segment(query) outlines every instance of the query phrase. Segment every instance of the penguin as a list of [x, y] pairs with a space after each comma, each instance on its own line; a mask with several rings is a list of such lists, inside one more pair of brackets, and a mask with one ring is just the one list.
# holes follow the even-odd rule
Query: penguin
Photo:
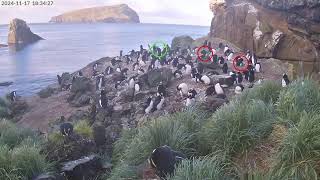
[[162, 95], [157, 95], [157, 97], [155, 99], [153, 106], [153, 111], [160, 110], [162, 109], [165, 99]]
[[131, 61], [132, 63], [132, 60], [130, 56], [126, 55], [125, 58], [126, 60], [126, 64], [129, 65], [130, 63]]
[[188, 97], [189, 96], [193, 98], [195, 98], [196, 94], [197, 96], [197, 91], [194, 89], [189, 89], [188, 93]]
[[225, 62], [225, 60], [221, 55], [218, 60], [219, 62], [219, 64], [223, 65]]
[[179, 79], [183, 77], [182, 74], [183, 73], [179, 70], [175, 70], [177, 71], [174, 71], [174, 77], [177, 79]]
[[236, 76], [236, 82], [237, 84], [241, 84], [243, 80], [243, 74], [242, 76], [241, 72], [238, 72]]
[[157, 88], [157, 93], [158, 95], [165, 96], [166, 94], [166, 89], [162, 82], [161, 81]]
[[228, 67], [227, 63], [224, 63], [222, 69], [223, 73], [226, 74], [228, 73]]
[[112, 74], [114, 70], [113, 69], [111, 66], [108, 66], [105, 70], [105, 74], [108, 75]]
[[205, 96], [211, 96], [215, 94], [216, 94], [215, 87], [216, 86], [211, 86], [207, 88], [205, 94]]
[[260, 73], [261, 71], [261, 64], [257, 62], [255, 65], [255, 72]]
[[237, 86], [236, 84], [235, 91], [236, 94], [241, 94], [243, 91], [244, 90], [244, 86], [242, 84], [238, 84]]
[[193, 95], [188, 95], [187, 97], [185, 106], [188, 107], [193, 106], [195, 103], [195, 97], [191, 96]]
[[149, 158], [148, 157], [148, 161], [151, 167], [156, 170], [156, 175], [160, 177], [162, 179], [166, 179], [166, 177], [173, 175], [175, 168], [182, 160], [186, 158], [187, 157], [183, 154], [179, 152], [172, 150], [170, 146], [165, 145], [157, 148], [153, 150]]
[[154, 63], [151, 63], [148, 67], [148, 71], [150, 71], [154, 69], [155, 69], [155, 67]]
[[101, 90], [100, 95], [99, 104], [101, 108], [105, 109], [106, 108], [108, 104], [108, 100], [107, 99], [105, 90]]
[[233, 59], [233, 55], [234, 53], [232, 51], [228, 54], [227, 59], [228, 61], [232, 61]]
[[70, 123], [67, 122], [65, 123], [60, 124], [60, 133], [64, 136], [69, 136], [73, 134], [73, 125]]
[[192, 66], [190, 64], [186, 64], [185, 67], [185, 74], [190, 75], [192, 70]]
[[135, 86], [135, 77], [131, 77], [129, 80], [129, 85], [128, 83], [129, 88], [132, 88], [132, 90]]
[[257, 61], [255, 53], [252, 53], [251, 58], [251, 62], [253, 66], [255, 66], [257, 62]]
[[283, 73], [282, 82], [282, 87], [287, 87], [289, 85], [290, 81], [286, 73], [284, 75]]
[[140, 91], [141, 87], [139, 82], [137, 82], [138, 83], [135, 83], [134, 88], [135, 92], [134, 90], [135, 93]]
[[115, 89], [118, 89], [119, 85], [120, 87], [121, 81], [117, 81], [115, 84]]
[[15, 102], [17, 98], [17, 96], [16, 91], [12, 91], [9, 95], [9, 98], [11, 102]]
[[127, 76], [129, 69], [127, 68], [125, 68], [121, 70], [121, 74], [124, 74], [122, 75]]
[[225, 45], [224, 49], [224, 53], [228, 52], [227, 51], [228, 49], [229, 51], [229, 49], [228, 45]]
[[202, 75], [204, 76], [201, 76], [200, 81], [205, 84], [208, 85], [211, 83], [211, 79], [206, 75]]
[[145, 105], [144, 110], [145, 108], [145, 114], [149, 114], [151, 111], [153, 107], [153, 103], [154, 103], [152, 99], [152, 97], [149, 97], [146, 102]]
[[117, 72], [121, 73], [121, 67], [117, 67], [116, 70]]
[[105, 80], [103, 75], [101, 75], [97, 77], [96, 82], [96, 88], [97, 90], [101, 90], [105, 85]]
[[139, 63], [137, 62], [135, 63], [134, 63], [132, 67], [133, 71], [137, 71], [139, 68]]
[[140, 45], [140, 53], [144, 53], [143, 52], [144, 48], [143, 50], [143, 45]]
[[181, 96], [184, 97], [182, 96], [187, 96], [188, 94], [188, 85], [186, 83], [182, 83], [177, 86], [177, 91], [179, 91]]
[[255, 76], [254, 71], [255, 70], [251, 69], [250, 68], [248, 76], [248, 80], [251, 84], [252, 83], [255, 81]]
[[60, 86], [62, 82], [62, 79], [60, 75], [57, 75], [58, 83]]
[[247, 50], [246, 55], [246, 57], [249, 61], [251, 59], [250, 50]]
[[215, 86], [215, 92], [219, 95], [220, 94], [224, 94], [224, 91], [221, 85], [219, 84], [221, 83], [217, 83]]
[[195, 82], [198, 82], [196, 83], [201, 82], [203, 81], [201, 81], [202, 75], [200, 73], [196, 73], [195, 76]]
[[93, 66], [93, 70], [94, 72], [97, 71], [98, 65], [96, 62]]
[[159, 60], [156, 60], [154, 63], [155, 69], [160, 69], [162, 66]]
[[123, 54], [123, 50], [120, 50], [120, 58], [121, 58]]
[[145, 73], [145, 71], [141, 66], [138, 70], [138, 75], [141, 75]]
[[83, 74], [81, 70], [79, 72], [78, 70], [78, 75], [79, 77], [83, 77]]

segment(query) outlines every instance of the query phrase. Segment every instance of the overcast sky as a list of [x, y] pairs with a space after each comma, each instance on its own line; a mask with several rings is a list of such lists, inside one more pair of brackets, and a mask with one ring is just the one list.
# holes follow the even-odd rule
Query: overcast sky
[[44, 6], [40, 7], [26, 6], [16, 6], [10, 7], [0, 6], [0, 24], [8, 24], [11, 19], [16, 18], [20, 18], [25, 20], [30, 23], [48, 22], [52, 16], [58, 15], [67, 11], [83, 8], [105, 5], [111, 5], [125, 3], [135, 10], [139, 14], [141, 23], [153, 23], [176, 24], [203, 25], [210, 26], [212, 15], [209, 9], [209, 0], [53, 0], [54, 2], [53, 6]]

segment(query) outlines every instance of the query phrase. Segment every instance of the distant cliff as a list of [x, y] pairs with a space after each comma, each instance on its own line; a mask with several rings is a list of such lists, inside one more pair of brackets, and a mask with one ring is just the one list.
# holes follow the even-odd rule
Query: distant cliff
[[65, 13], [51, 18], [50, 22], [57, 23], [78, 23], [82, 22], [86, 23], [101, 22], [124, 23], [138, 23], [140, 22], [138, 14], [126, 4], [119, 4], [121, 5], [108, 6], [96, 7], [77, 10]]

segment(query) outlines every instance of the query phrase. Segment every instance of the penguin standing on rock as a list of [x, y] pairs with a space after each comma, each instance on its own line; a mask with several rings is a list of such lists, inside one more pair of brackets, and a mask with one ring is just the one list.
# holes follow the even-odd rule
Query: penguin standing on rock
[[11, 102], [15, 102], [17, 98], [17, 96], [16, 91], [12, 91], [9, 95], [9, 98]]
[[190, 89], [188, 92], [188, 95], [186, 101], [186, 107], [193, 106], [195, 103], [195, 97], [197, 94], [197, 93], [194, 89]]
[[99, 105], [100, 107], [104, 109], [107, 108], [108, 102], [106, 95], [106, 94], [105, 90], [101, 90], [100, 94]]
[[284, 75], [283, 73], [282, 82], [282, 87], [287, 87], [289, 85], [290, 81], [286, 73]]
[[218, 95], [223, 94], [224, 94], [224, 91], [221, 85], [219, 84], [221, 83], [217, 83], [215, 86], [215, 91]]
[[181, 96], [184, 97], [182, 96], [187, 96], [188, 94], [188, 85], [186, 83], [182, 83], [177, 86], [177, 91], [179, 91]]
[[242, 72], [238, 72], [236, 76], [236, 80], [237, 84], [241, 84], [243, 80], [243, 75], [240, 73]]
[[161, 81], [158, 87], [157, 88], [157, 92], [158, 90], [157, 94], [162, 96], [166, 96], [166, 89], [162, 82]]
[[60, 126], [60, 133], [64, 136], [69, 136], [73, 134], [73, 125], [71, 123], [65, 122], [67, 123], [62, 123]]
[[153, 111], [152, 109], [153, 112], [157, 110], [161, 110], [163, 106], [165, 99], [162, 95], [158, 95], [155, 99], [153, 106]]
[[238, 84], [237, 86], [236, 84], [235, 91], [236, 94], [241, 94], [243, 91], [244, 90], [244, 86], [242, 84]]
[[175, 70], [173, 74], [176, 79], [179, 79], [183, 77], [182, 72], [180, 70], [176, 70], [176, 72]]
[[58, 83], [60, 86], [62, 82], [62, 79], [60, 75], [57, 75]]
[[227, 63], [224, 63], [222, 69], [223, 73], [226, 74], [228, 73], [228, 67]]
[[101, 75], [97, 77], [96, 82], [96, 88], [97, 90], [101, 90], [105, 85], [105, 80], [103, 75]]
[[176, 166], [184, 159], [187, 157], [183, 154], [179, 152], [177, 152], [171, 149], [171, 147], [167, 146], [164, 146], [154, 149], [149, 158], [148, 161], [152, 168], [156, 170], [156, 175], [160, 177], [162, 179], [167, 179], [165, 178], [173, 174]]
[[257, 62], [255, 65], [255, 72], [260, 73], [261, 71], [261, 63]]
[[105, 74], [108, 75], [112, 74], [114, 70], [113, 69], [111, 66], [108, 66], [105, 70]]
[[145, 114], [148, 114], [152, 111], [154, 102], [153, 101], [152, 97], [149, 97], [146, 102], [144, 107], [145, 111]]

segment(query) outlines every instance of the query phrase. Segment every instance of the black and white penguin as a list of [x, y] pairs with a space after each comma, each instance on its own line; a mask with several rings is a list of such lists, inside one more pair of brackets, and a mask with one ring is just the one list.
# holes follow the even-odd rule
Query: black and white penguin
[[115, 89], [118, 89], [119, 85], [120, 87], [121, 81], [116, 81], [115, 85]]
[[65, 123], [60, 124], [60, 133], [64, 136], [69, 136], [73, 134], [73, 125], [70, 123], [67, 122]]
[[254, 83], [255, 79], [255, 74], [253, 69], [250, 69], [248, 75], [248, 80], [250, 83]]
[[282, 82], [282, 87], [287, 87], [289, 85], [290, 81], [286, 73], [284, 75], [283, 73]]
[[121, 67], [119, 65], [116, 69], [116, 72], [121, 73]]
[[120, 58], [121, 58], [123, 54], [123, 50], [120, 50]]
[[129, 69], [127, 68], [125, 68], [121, 70], [121, 74], [124, 74], [122, 75], [127, 76]]
[[242, 84], [238, 84], [237, 86], [236, 84], [235, 91], [236, 94], [241, 94], [243, 91], [244, 90], [244, 86]]
[[140, 91], [141, 89], [141, 83], [139, 82], [135, 82], [134, 89], [134, 93], [136, 93]]
[[135, 77], [131, 77], [130, 79], [129, 77], [129, 83], [128, 84], [129, 88], [133, 89], [135, 86]]
[[260, 73], [261, 71], [261, 63], [257, 62], [255, 65], [255, 72]]
[[228, 67], [227, 63], [224, 63], [222, 69], [223, 73], [226, 74], [228, 73]]
[[241, 84], [243, 80], [243, 76], [241, 72], [238, 72], [236, 76], [236, 82], [237, 84]]
[[256, 54], [254, 53], [252, 53], [251, 58], [252, 59], [250, 59], [253, 66], [254, 68], [257, 62]]
[[178, 90], [176, 91], [179, 91], [181, 96], [184, 97], [182, 96], [187, 96], [188, 94], [188, 85], [186, 83], [182, 83], [178, 85], [176, 89]]
[[96, 88], [97, 90], [101, 90], [105, 85], [105, 79], [103, 75], [99, 75], [96, 79]]
[[166, 89], [162, 82], [161, 81], [157, 88], [157, 94], [159, 95], [166, 96]]
[[224, 94], [224, 91], [221, 85], [219, 84], [221, 83], [217, 83], [214, 87], [215, 87], [215, 89], [216, 94], [220, 95], [218, 94]]
[[182, 78], [183, 76], [182, 72], [179, 70], [175, 70], [177, 71], [173, 71], [175, 72], [173, 73], [175, 78], [178, 79]]
[[177, 57], [173, 59], [172, 64], [173, 67], [177, 67], [179, 63], [179, 59]]
[[12, 91], [9, 95], [9, 98], [11, 102], [15, 102], [17, 98], [17, 96], [16, 91]]
[[105, 90], [101, 90], [100, 94], [99, 103], [100, 108], [104, 108], [103, 109], [107, 108], [108, 102], [106, 95], [106, 94]]
[[145, 73], [145, 71], [141, 66], [138, 70], [138, 75], [141, 75]]
[[161, 147], [154, 149], [151, 154], [148, 160], [149, 163], [152, 168], [156, 171], [156, 175], [160, 177], [162, 179], [166, 179], [166, 177], [173, 175], [175, 168], [182, 160], [186, 158], [187, 157], [183, 154], [179, 152], [172, 150], [171, 147], [167, 146], [161, 146]]
[[205, 94], [207, 96], [211, 96], [215, 94], [216, 94], [215, 87], [216, 86], [211, 86], [207, 88]]
[[96, 62], [93, 66], [93, 70], [94, 72], [97, 71], [98, 67], [98, 64]]
[[154, 102], [153, 101], [152, 97], [149, 97], [146, 102], [144, 107], [145, 111], [145, 114], [148, 114], [152, 111]]
[[163, 96], [158, 94], [156, 98], [155, 99], [153, 106], [153, 110], [151, 111], [161, 110], [163, 106], [165, 99]]
[[185, 74], [190, 75], [192, 70], [192, 66], [190, 64], [186, 64], [185, 67]]
[[225, 45], [224, 48], [224, 52], [226, 56], [226, 53], [229, 49], [228, 45]]
[[79, 77], [83, 77], [83, 73], [80, 69], [80, 71], [78, 71], [78, 75]]
[[228, 62], [229, 61], [232, 61], [233, 59], [233, 55], [235, 54], [231, 51], [230, 51], [227, 57]]
[[190, 89], [188, 92], [188, 95], [186, 101], [186, 105], [185, 103], [186, 107], [193, 106], [195, 103], [195, 98], [197, 94], [197, 93], [194, 89]]
[[218, 59], [219, 64], [223, 65], [225, 62], [225, 60], [221, 55]]
[[150, 71], [154, 69], [155, 69], [155, 67], [154, 63], [151, 63], [148, 67], [148, 71]]
[[211, 83], [211, 79], [206, 75], [202, 75], [202, 77], [200, 79], [201, 82], [207, 85], [209, 85]]
[[60, 85], [61, 85], [62, 79], [60, 75], [57, 75], [58, 83]]
[[113, 69], [111, 66], [108, 66], [105, 70], [105, 74], [108, 75], [112, 74], [114, 70]]

